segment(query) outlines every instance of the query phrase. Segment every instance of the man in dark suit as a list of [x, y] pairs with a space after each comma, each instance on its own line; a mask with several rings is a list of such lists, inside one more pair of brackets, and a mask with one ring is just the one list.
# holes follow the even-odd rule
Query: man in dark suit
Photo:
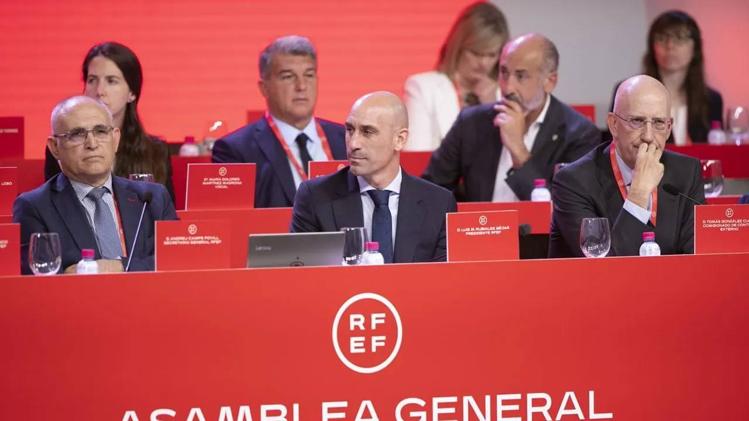
[[549, 253], [550, 257], [582, 256], [579, 241], [581, 219], [588, 217], [607, 217], [611, 228], [611, 256], [638, 255], [643, 232], [652, 230], [663, 254], [693, 253], [694, 204], [688, 199], [671, 193], [677, 190], [699, 202], [705, 202], [699, 161], [693, 158], [663, 150], [670, 133], [672, 122], [670, 115], [670, 97], [665, 87], [653, 77], [642, 75], [628, 79], [621, 84], [616, 93], [614, 111], [608, 114], [607, 124], [613, 136], [613, 143], [601, 145], [577, 161], [561, 169], [555, 176], [552, 192], [554, 206]]
[[600, 143], [600, 133], [590, 121], [551, 95], [557, 81], [558, 51], [551, 41], [539, 34], [529, 34], [511, 40], [503, 49], [500, 59], [499, 83], [503, 97], [502, 102], [467, 108], [459, 116], [439, 148], [433, 154], [423, 177], [454, 191], [462, 179], [465, 191], [460, 198], [466, 201], [507, 201], [528, 200], [534, 187], [534, 179], [543, 178], [550, 184], [555, 164], [573, 161]]
[[266, 116], [257, 121], [239, 129], [216, 142], [213, 149], [213, 163], [256, 163], [255, 207], [287, 207], [292, 206], [297, 188], [301, 182], [307, 179], [308, 161], [345, 160], [344, 128], [339, 124], [313, 117], [317, 94], [317, 64], [315, 48], [307, 38], [296, 36], [288, 36], [277, 39], [263, 50], [258, 61], [261, 79], [258, 83], [260, 91], [266, 100], [267, 108]]
[[[75, 263], [81, 259], [81, 249], [94, 249], [99, 272], [120, 272], [125, 269], [128, 252], [133, 251], [129, 270], [154, 270], [154, 220], [177, 219], [170, 196], [162, 184], [132, 181], [112, 175], [115, 156], [120, 137], [119, 129], [113, 126], [112, 117], [105, 105], [89, 97], [80, 96], [67, 99], [58, 104], [52, 112], [52, 134], [47, 140], [49, 149], [59, 162], [62, 172], [36, 189], [18, 196], [13, 207], [13, 221], [21, 225], [21, 273], [30, 273], [28, 254], [30, 235], [35, 232], [56, 232], [60, 236], [62, 259], [61, 272], [75, 272]], [[144, 203], [148, 202], [134, 250], [133, 242]]]
[[350, 166], [334, 174], [302, 183], [295, 200], [291, 228], [292, 232], [337, 231], [344, 227], [365, 227], [372, 240], [380, 242], [380, 250], [386, 262], [402, 263], [446, 260], [446, 243], [445, 214], [457, 210], [455, 199], [447, 190], [405, 173], [400, 166], [400, 152], [406, 143], [408, 135], [408, 119], [405, 106], [397, 96], [388, 92], [375, 92], [362, 97], [355, 102], [346, 121], [346, 146]]

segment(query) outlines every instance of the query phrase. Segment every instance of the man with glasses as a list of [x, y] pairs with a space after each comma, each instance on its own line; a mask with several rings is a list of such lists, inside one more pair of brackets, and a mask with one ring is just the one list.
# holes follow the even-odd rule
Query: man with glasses
[[[154, 220], [177, 219], [170, 196], [161, 184], [133, 181], [112, 175], [120, 134], [119, 128], [113, 127], [112, 115], [103, 103], [85, 96], [77, 96], [63, 100], [52, 110], [51, 121], [52, 132], [47, 141], [48, 148], [60, 164], [61, 172], [36, 189], [18, 196], [13, 206], [13, 221], [21, 225], [21, 273], [30, 273], [28, 262], [29, 236], [36, 232], [55, 232], [59, 234], [62, 253], [61, 271], [74, 272], [76, 263], [81, 257], [81, 249], [94, 249], [99, 272], [122, 272], [130, 260], [130, 270], [154, 270]], [[133, 240], [140, 225], [137, 244], [133, 248]], [[147, 202], [140, 226], [141, 212]], [[132, 250], [132, 259], [127, 257]]]
[[663, 150], [672, 127], [669, 92], [658, 80], [642, 74], [624, 81], [617, 90], [613, 112], [609, 113], [607, 122], [614, 140], [609, 144], [601, 145], [570, 165], [564, 167], [555, 175], [552, 190], [554, 208], [550, 238], [549, 257], [583, 256], [578, 242], [581, 220], [588, 217], [607, 217], [611, 228], [611, 255], [637, 255], [642, 241], [642, 232], [654, 230], [662, 254], [693, 253], [693, 202], [678, 194], [679, 192], [699, 202], [705, 202], [699, 160]]

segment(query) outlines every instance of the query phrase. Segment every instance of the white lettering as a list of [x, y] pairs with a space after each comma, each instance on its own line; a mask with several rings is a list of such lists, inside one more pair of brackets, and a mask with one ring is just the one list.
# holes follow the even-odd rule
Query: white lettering
[[497, 396], [497, 421], [521, 421], [521, 417], [504, 417], [504, 411], [519, 411], [519, 404], [510, 404], [506, 405], [503, 403], [507, 400], [521, 400], [521, 394], [502, 394]]
[[123, 417], [122, 421], [139, 421], [137, 414], [134, 410], [127, 410], [123, 416]]
[[376, 352], [378, 347], [384, 347], [386, 338], [385, 336], [373, 336], [371, 339], [371, 350], [372, 352]]
[[477, 403], [472, 396], [463, 396], [463, 420], [470, 420], [468, 412], [469, 407], [473, 410], [473, 414], [481, 421], [490, 421], [491, 399], [490, 395], [486, 395], [485, 398], [484, 409], [483, 414], [480, 410]]
[[[261, 421], [287, 421], [287, 415], [288, 411], [285, 405], [279, 404], [269, 404], [265, 405], [261, 405], [260, 409], [261, 415]], [[297, 407], [299, 404], [293, 404], [293, 407]], [[296, 413], [293, 419], [297, 419], [297, 415]], [[270, 414], [276, 411], [277, 415]]]
[[[426, 402], [418, 398], [408, 398], [399, 402], [395, 410], [396, 421], [404, 421], [402, 414], [403, 409], [406, 405], [415, 404], [422, 408], [425, 406]], [[426, 421], [427, 419], [426, 412], [423, 410], [419, 411], [411, 411], [407, 414], [410, 418], [414, 418], [418, 421]]]
[[[364, 400], [360, 406], [355, 419], [357, 421], [380, 421], [373, 406], [371, 400]], [[364, 418], [364, 414], [365, 410], [369, 413], [369, 418]]]
[[[252, 421], [251, 411], [249, 405], [243, 405], [239, 407], [237, 415], [236, 421]], [[220, 407], [219, 421], [234, 421], [234, 416], [231, 407], [227, 406]]]
[[350, 324], [349, 330], [354, 330], [356, 327], [360, 330], [365, 330], [365, 316], [361, 314], [351, 314], [349, 317]]
[[365, 339], [364, 337], [351, 337], [350, 340], [350, 351], [352, 354], [355, 353], [362, 353], [366, 352], [366, 349], [364, 345]]
[[341, 419], [345, 418], [345, 412], [339, 412], [331, 413], [330, 410], [333, 409], [345, 409], [348, 405], [346, 401], [337, 401], [333, 402], [322, 402], [322, 421], [326, 421], [334, 419]]
[[187, 421], [195, 421], [196, 419], [199, 421], [206, 421], [203, 413], [201, 409], [199, 408], [191, 408], [191, 409], [188, 415]]
[[385, 317], [386, 317], [385, 313], [373, 313], [371, 316], [371, 329], [374, 330], [377, 328], [377, 325], [386, 323], [385, 322]]
[[595, 413], [595, 392], [591, 390], [588, 392], [589, 398], [589, 409], [588, 416], [590, 420], [597, 419], [613, 419], [613, 412], [605, 413]]
[[[440, 421], [439, 415], [444, 414], [455, 414], [457, 410], [453, 407], [442, 407], [442, 404], [453, 404], [457, 403], [457, 397], [434, 397], [432, 400], [432, 421]], [[458, 421], [454, 419], [444, 420], [442, 421]]]
[[162, 415], [167, 416], [174, 418], [176, 415], [176, 411], [166, 408], [163, 408], [159, 409], [153, 410], [150, 416], [150, 421], [166, 421], [163, 419], [157, 418]]
[[[537, 413], [541, 413], [546, 421], [551, 421], [552, 419], [549, 413], [549, 409], [551, 408], [552, 402], [550, 395], [543, 393], [529, 393], [526, 398], [527, 416], [526, 415], [527, 420], [532, 420], [532, 414]], [[539, 399], [543, 399], [545, 402], [543, 406], [539, 407], [534, 406], [533, 401]]]
[[[569, 391], [565, 393], [555, 419], [556, 421], [560, 420], [562, 416], [569, 415], [577, 415], [579, 419], [584, 420], [584, 416], [574, 392]], [[571, 409], [567, 409], [568, 402], [572, 402], [573, 408]]]

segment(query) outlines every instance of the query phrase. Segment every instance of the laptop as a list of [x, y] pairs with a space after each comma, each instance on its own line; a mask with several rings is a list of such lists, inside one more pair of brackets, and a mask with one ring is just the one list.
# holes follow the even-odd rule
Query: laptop
[[247, 262], [247, 267], [251, 268], [268, 267], [312, 266], [338, 266], [342, 264], [344, 244], [344, 232], [312, 232], [307, 233], [257, 234], [250, 234]]

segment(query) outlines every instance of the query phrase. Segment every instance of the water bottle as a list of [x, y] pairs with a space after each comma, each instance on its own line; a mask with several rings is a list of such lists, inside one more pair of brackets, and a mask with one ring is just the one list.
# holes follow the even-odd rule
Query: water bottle
[[95, 253], [93, 249], [81, 249], [81, 260], [77, 263], [76, 268], [76, 274], [98, 274], [98, 264], [94, 259]]
[[384, 259], [382, 255], [379, 251], [379, 243], [370, 241], [371, 242], [366, 242], [365, 251], [362, 256], [361, 263], [363, 265], [384, 265]]
[[727, 140], [726, 134], [721, 128], [721, 122], [715, 120], [711, 122], [711, 129], [708, 134], [708, 143], [712, 145], [721, 145], [726, 144]]
[[179, 152], [179, 156], [186, 157], [192, 157], [200, 155], [200, 150], [199, 146], [195, 142], [195, 138], [192, 136], [186, 136], [183, 144], [180, 148]]
[[639, 250], [639, 256], [660, 256], [661, 253], [660, 248], [655, 241], [655, 233], [651, 231], [647, 231], [642, 233], [643, 242]]
[[536, 202], [546, 202], [551, 201], [551, 196], [550, 192], [546, 186], [546, 180], [541, 178], [534, 180], [534, 188], [531, 193], [531, 201]]

